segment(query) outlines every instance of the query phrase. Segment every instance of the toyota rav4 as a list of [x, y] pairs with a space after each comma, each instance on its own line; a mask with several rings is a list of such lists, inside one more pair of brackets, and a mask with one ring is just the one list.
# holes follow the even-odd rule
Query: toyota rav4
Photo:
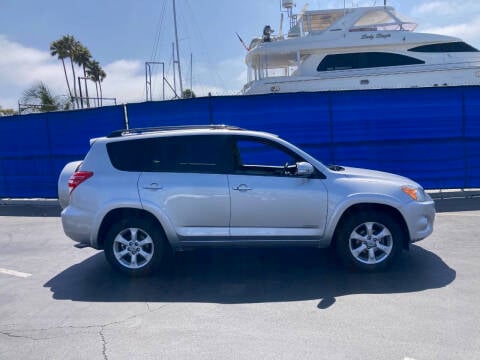
[[67, 164], [61, 173], [58, 184], [63, 226], [66, 235], [75, 241], [104, 251], [107, 260], [116, 269], [130, 275], [144, 275], [159, 267], [170, 252], [204, 246], [290, 246], [335, 247], [340, 257], [347, 265], [369, 271], [383, 269], [393, 262], [410, 243], [423, 239], [431, 234], [435, 215], [434, 203], [419, 184], [407, 178], [383, 172], [337, 166], [327, 166], [293, 145], [272, 134], [219, 125], [152, 128], [115, 131], [106, 137], [91, 140], [91, 147], [84, 160]]

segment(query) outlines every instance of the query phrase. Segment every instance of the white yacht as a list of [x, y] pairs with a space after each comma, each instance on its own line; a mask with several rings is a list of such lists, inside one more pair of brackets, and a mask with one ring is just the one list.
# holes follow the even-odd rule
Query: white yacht
[[243, 89], [243, 94], [263, 94], [272, 93], [375, 89], [381, 89], [480, 85], [480, 52], [476, 49], [458, 38], [434, 34], [413, 32], [417, 25], [396, 12], [392, 6], [365, 7], [312, 11], [303, 11], [298, 14], [293, 14], [294, 1], [282, 0], [282, 5], [288, 12], [290, 28], [285, 37], [280, 29], [278, 36], [273, 36], [271, 28], [266, 25], [262, 38], [252, 39], [246, 58], [248, 69], [248, 82]]

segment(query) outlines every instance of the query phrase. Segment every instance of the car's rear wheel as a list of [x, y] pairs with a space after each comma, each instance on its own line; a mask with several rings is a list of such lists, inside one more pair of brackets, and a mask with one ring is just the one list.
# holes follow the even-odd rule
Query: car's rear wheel
[[356, 213], [352, 216], [344, 221], [338, 232], [336, 240], [336, 247], [339, 256], [348, 266], [363, 270], [371, 271], [375, 271], [383, 269], [387, 267], [398, 257], [402, 250], [403, 234], [402, 228], [396, 220], [389, 214], [375, 211], [375, 212]]
[[137, 218], [128, 218], [120, 221], [112, 225], [106, 236], [104, 249], [106, 258], [113, 267], [123, 273], [132, 276], [143, 276], [149, 274], [160, 266], [168, 250], [165, 239], [162, 232], [152, 222], [145, 219]]

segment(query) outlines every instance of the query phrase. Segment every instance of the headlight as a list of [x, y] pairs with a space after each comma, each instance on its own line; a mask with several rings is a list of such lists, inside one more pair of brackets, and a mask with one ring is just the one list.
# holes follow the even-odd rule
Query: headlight
[[402, 185], [401, 190], [413, 200], [421, 202], [426, 201], [427, 197], [427, 196], [422, 188], [411, 186], [403, 186]]

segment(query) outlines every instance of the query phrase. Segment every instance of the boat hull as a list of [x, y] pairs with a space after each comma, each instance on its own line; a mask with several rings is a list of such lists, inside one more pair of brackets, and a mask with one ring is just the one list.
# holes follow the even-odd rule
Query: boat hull
[[432, 67], [426, 68], [413, 67], [399, 71], [373, 69], [375, 71], [337, 71], [335, 75], [324, 74], [320, 76], [292, 76], [270, 77], [255, 81], [246, 85], [243, 91], [244, 95], [280, 93], [333, 91], [354, 90], [395, 89], [442, 87], [473, 86], [480, 86], [480, 64], [471, 64], [466, 66], [454, 65], [447, 68]]

